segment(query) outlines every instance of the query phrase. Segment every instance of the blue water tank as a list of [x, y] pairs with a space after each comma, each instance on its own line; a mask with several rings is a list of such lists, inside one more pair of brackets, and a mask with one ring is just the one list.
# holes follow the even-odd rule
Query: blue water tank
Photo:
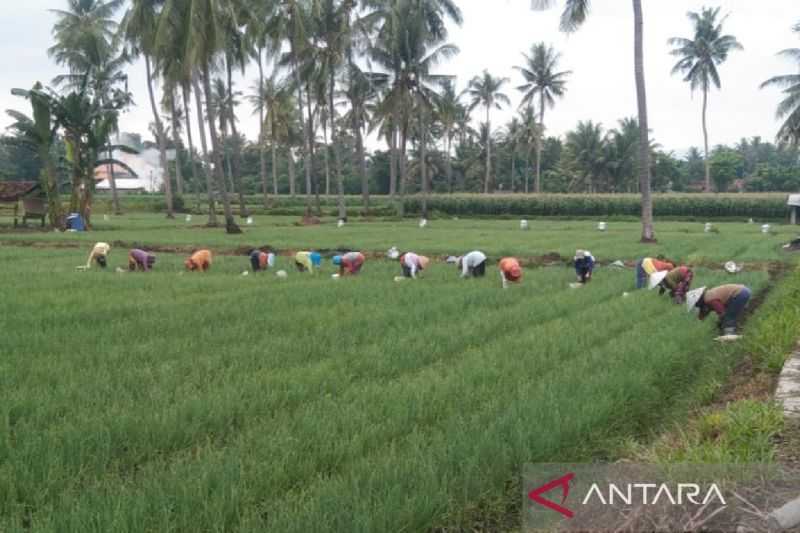
[[67, 216], [66, 221], [67, 229], [71, 229], [77, 231], [84, 231], [85, 229], [84, 223], [80, 214], [78, 213], [72, 213]]

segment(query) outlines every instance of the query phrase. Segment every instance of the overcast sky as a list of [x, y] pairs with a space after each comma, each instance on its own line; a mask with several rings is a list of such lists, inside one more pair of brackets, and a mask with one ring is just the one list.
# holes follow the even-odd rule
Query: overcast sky
[[[562, 69], [573, 71], [566, 96], [544, 118], [550, 135], [562, 135], [580, 120], [594, 120], [611, 129], [621, 117], [636, 116], [636, 99], [633, 72], [633, 24], [630, 0], [594, 0], [588, 22], [574, 35], [558, 33], [558, 11], [531, 12], [529, 0], [458, 0], [464, 15], [463, 27], [451, 26], [450, 41], [461, 49], [459, 56], [439, 68], [440, 73], [457, 75], [459, 90], [475, 75], [487, 68], [493, 75], [510, 78], [506, 88], [514, 107], [493, 114], [494, 127], [511, 118], [520, 100], [515, 87], [523, 82], [512, 66], [521, 64], [521, 53], [540, 40], [552, 45], [562, 53]], [[683, 151], [690, 146], [702, 146], [700, 94], [691, 95], [688, 85], [669, 73], [676, 59], [669, 54], [668, 37], [690, 35], [691, 28], [685, 12], [706, 6], [722, 6], [722, 12], [730, 15], [724, 27], [744, 45], [744, 51], [734, 52], [720, 69], [723, 89], [710, 94], [709, 125], [712, 144], [737, 142], [741, 137], [758, 135], [772, 141], [779, 125], [774, 112], [781, 93], [776, 89], [758, 90], [761, 82], [772, 76], [797, 71], [797, 66], [775, 55], [781, 49], [800, 46], [800, 40], [791, 31], [791, 26], [800, 20], [799, 0], [720, 0], [705, 2], [698, 0], [644, 0], [645, 38], [645, 61], [650, 123], [655, 139], [667, 150]], [[52, 44], [51, 30], [55, 17], [48, 9], [65, 7], [67, 0], [1, 0], [0, 5], [0, 109], [16, 108], [28, 112], [25, 102], [9, 94], [13, 87], [29, 87], [37, 80], [47, 83], [62, 70], [49, 59], [45, 50]], [[148, 104], [143, 63], [130, 66], [130, 87], [137, 105], [122, 117], [121, 130], [145, 134], [152, 117]], [[259, 123], [244, 103], [239, 112], [242, 131], [251, 139], [255, 138]], [[249, 92], [257, 71], [253, 68], [237, 81], [239, 90]], [[11, 122], [2, 112], [0, 128], [4, 128]]]

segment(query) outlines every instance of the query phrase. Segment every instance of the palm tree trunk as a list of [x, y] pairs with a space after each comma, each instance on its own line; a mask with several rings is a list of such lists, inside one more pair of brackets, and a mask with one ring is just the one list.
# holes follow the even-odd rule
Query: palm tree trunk
[[405, 213], [404, 208], [405, 195], [407, 183], [407, 159], [406, 155], [407, 145], [407, 126], [406, 126], [400, 130], [400, 133], [399, 168], [399, 197], [398, 208], [399, 216], [403, 217]]
[[[114, 215], [121, 215], [121, 210], [119, 202], [118, 192], [116, 186], [116, 179], [113, 161], [108, 163], [108, 175], [109, 183], [112, 195], [112, 206]], [[108, 156], [109, 160], [113, 160], [113, 151], [111, 147], [110, 137], [107, 141], [108, 143]]]
[[[268, 185], [266, 166], [266, 143], [264, 123], [265, 119], [264, 114], [264, 105], [263, 101], [264, 81], [263, 63], [262, 59], [263, 53], [263, 48], [259, 47], [257, 52], [258, 56], [257, 59], [259, 74], [259, 159], [259, 169], [262, 186], [263, 206], [266, 210], [269, 206]], [[273, 169], [275, 164], [275, 154], [273, 145]]]
[[303, 134], [304, 150], [303, 157], [306, 185], [306, 216], [310, 216], [311, 212], [311, 184], [312, 162], [311, 155], [309, 123], [305, 120], [302, 89], [303, 86], [301, 82], [294, 41], [290, 39], [292, 63], [292, 69], [295, 83], [297, 90], [297, 103], [299, 112], [299, 116], [303, 126]]
[[642, 227], [642, 242], [654, 242], [655, 238], [653, 226], [652, 202], [650, 178], [649, 151], [649, 138], [647, 108], [643, 53], [643, 18], [641, 0], [633, 0], [635, 31], [635, 73], [637, 96], [639, 128], [640, 132], [638, 151], [638, 167], [642, 201], [642, 213], [641, 217]]
[[525, 193], [528, 194], [529, 192], [529, 185], [530, 163], [530, 154], [531, 150], [530, 145], [528, 145], [526, 151], [525, 169], [524, 188]]
[[491, 170], [491, 131], [490, 114], [489, 107], [487, 104], [487, 127], [486, 150], [485, 180], [484, 187], [484, 194], [489, 194], [489, 186]]
[[422, 218], [428, 219], [428, 198], [430, 186], [429, 185], [429, 179], [427, 169], [427, 144], [426, 140], [427, 134], [426, 123], [424, 115], [424, 110], [420, 110], [419, 123], [420, 121], [420, 168], [422, 188]]
[[178, 132], [179, 128], [179, 124], [177, 116], [175, 96], [174, 93], [170, 95], [169, 101], [171, 117], [173, 142], [175, 146], [175, 160], [177, 193], [179, 196], [183, 196], [184, 190], [180, 157], [180, 137]]
[[[309, 120], [309, 137], [310, 155], [312, 162], [314, 157], [316, 148], [315, 137], [316, 129], [314, 125], [314, 115], [310, 95], [312, 94], [309, 80], [306, 83], [306, 92], [307, 98], [306, 103]], [[312, 173], [311, 178], [311, 183], [313, 188], [315, 212], [316, 216], [320, 217], [322, 215], [319, 191], [320, 187], [319, 178], [316, 174]]]
[[[296, 195], [296, 187], [295, 166], [295, 162], [291, 147], [288, 150], [287, 161], [288, 159], [288, 173], [289, 183], [290, 195], [293, 199]], [[309, 212], [310, 214], [310, 207], [307, 206]]]
[[[704, 162], [705, 178], [704, 189], [706, 193], [711, 192], [711, 182], [710, 171], [709, 150], [708, 136], [707, 123], [707, 102], [708, 92], [707, 88], [704, 88], [703, 93], [702, 122], [704, 141]], [[723, 192], [722, 190], [717, 192]]]
[[207, 193], [209, 205], [209, 213], [207, 226], [215, 228], [218, 224], [216, 216], [216, 209], [214, 195], [214, 187], [210, 170], [211, 164], [206, 138], [205, 122], [202, 109], [203, 109], [201, 93], [199, 81], [197, 75], [193, 75], [192, 80], [196, 103], [196, 110], [198, 118], [198, 124], [202, 151], [205, 163], [202, 167], [206, 182]]
[[70, 213], [74, 213], [78, 211], [80, 200], [82, 178], [81, 175], [81, 165], [80, 158], [82, 157], [79, 143], [75, 139], [73, 134], [69, 134], [71, 140], [70, 143], [72, 149], [71, 174], [71, 182]]
[[[269, 185], [267, 182], [267, 152], [266, 139], [264, 131], [264, 66], [262, 58], [264, 51], [263, 47], [259, 46], [258, 51], [258, 132], [258, 169], [261, 179], [261, 192], [264, 196], [264, 209], [269, 208]], [[275, 148], [273, 143], [272, 158], [272, 166], [275, 167]]]
[[389, 192], [390, 200], [394, 201], [396, 196], [397, 188], [398, 158], [398, 143], [396, 122], [390, 127], [389, 138], [390, 160], [390, 175]]
[[233, 184], [237, 192], [240, 206], [240, 217], [244, 218], [249, 216], [249, 212], [247, 208], [243, 188], [240, 177], [241, 166], [241, 149], [240, 138], [236, 126], [236, 119], [233, 96], [232, 65], [230, 61], [226, 60], [229, 113], [233, 143], [233, 157], [231, 173]]
[[328, 127], [327, 120], [323, 120], [321, 125], [322, 125], [323, 134], [324, 160], [325, 186], [325, 195], [330, 197], [330, 168], [329, 155], [328, 132]]
[[510, 185], [512, 194], [515, 191], [515, 185], [516, 185], [515, 181], [516, 165], [516, 146], [512, 146], [511, 155], [511, 183]]
[[277, 199], [278, 193], [278, 169], [277, 150], [277, 146], [274, 140], [271, 143], [272, 167], [273, 194]]
[[446, 165], [447, 183], [448, 191], [451, 195], [453, 191], [453, 178], [452, 159], [451, 155], [452, 147], [452, 141], [450, 127], [448, 126], [445, 130], [446, 156]]
[[194, 147], [193, 142], [189, 100], [189, 88], [188, 83], [182, 83], [182, 96], [184, 109], [190, 164], [191, 168], [192, 186], [197, 195], [196, 202], [198, 207], [200, 204], [200, 188], [197, 175], [196, 167], [196, 163], [194, 155]]
[[537, 133], [537, 145], [536, 164], [535, 191], [537, 194], [541, 192], [541, 161], [543, 145], [544, 125], [544, 117], [545, 107], [544, 96], [542, 92], [540, 99], [540, 119], [539, 130]]
[[369, 213], [369, 203], [370, 199], [368, 178], [365, 152], [361, 125], [358, 116], [355, 103], [351, 102], [353, 129], [356, 145], [356, 156], [358, 160], [357, 165], [359, 170], [361, 181], [362, 198], [363, 206], [363, 214], [366, 215]]
[[214, 171], [221, 190], [226, 227], [226, 232], [230, 234], [241, 233], [241, 230], [235, 222], [233, 215], [225, 181], [221, 148], [216, 128], [214, 110], [212, 103], [212, 97], [210, 79], [209, 66], [206, 62], [203, 66], [203, 76], [202, 76], [206, 101], [206, 109], [208, 120], [209, 130], [214, 160]]
[[167, 162], [166, 153], [165, 136], [162, 122], [158, 113], [152, 83], [152, 78], [151, 65], [149, 55], [144, 55], [145, 61], [148, 91], [151, 107], [155, 121], [160, 157], [160, 165], [164, 174], [162, 175], [165, 189], [165, 196], [167, 211], [167, 218], [174, 218], [172, 190], [171, 178]]
[[331, 70], [328, 91], [329, 119], [331, 127], [331, 139], [337, 183], [338, 203], [338, 216], [340, 220], [347, 220], [347, 214], [345, 202], [343, 175], [341, 157], [338, 144], [339, 140], [335, 119], [334, 104], [334, 97], [335, 81], [333, 68]]

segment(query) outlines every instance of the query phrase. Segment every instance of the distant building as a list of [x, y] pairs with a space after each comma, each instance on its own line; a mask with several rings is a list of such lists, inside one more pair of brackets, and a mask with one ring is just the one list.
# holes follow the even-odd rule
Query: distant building
[[[163, 185], [163, 170], [161, 166], [158, 150], [150, 148], [143, 149], [138, 143], [128, 141], [135, 138], [129, 134], [122, 133], [117, 142], [141, 151], [137, 154], [132, 154], [116, 150], [112, 152], [112, 158], [123, 164], [114, 164], [113, 168], [117, 192], [161, 192]], [[110, 165], [101, 165], [95, 169], [96, 187], [98, 191], [110, 191], [109, 177]], [[101, 154], [101, 157], [107, 157], [107, 154]]]

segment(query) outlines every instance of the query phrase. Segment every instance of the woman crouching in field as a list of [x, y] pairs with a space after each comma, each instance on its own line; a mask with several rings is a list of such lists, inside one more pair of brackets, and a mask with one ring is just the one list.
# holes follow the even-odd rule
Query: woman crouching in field
[[98, 242], [93, 247], [89, 255], [86, 265], [77, 267], [80, 270], [87, 270], [91, 268], [93, 263], [97, 263], [102, 268], [106, 268], [107, 264], [107, 257], [112, 247], [108, 244], [103, 242]]
[[268, 253], [258, 249], [253, 249], [249, 255], [252, 271], [255, 273], [261, 271], [265, 271], [270, 267], [274, 265], [275, 259], [275, 253]]
[[333, 264], [339, 267], [339, 276], [353, 275], [357, 275], [365, 262], [365, 256], [359, 252], [351, 252], [341, 255], [333, 256]]
[[315, 266], [317, 268], [321, 267], [322, 257], [318, 252], [300, 251], [295, 256], [295, 266], [299, 272], [304, 272], [307, 270], [313, 274]]
[[416, 279], [417, 273], [426, 269], [430, 261], [427, 257], [418, 255], [412, 252], [408, 252], [401, 255], [399, 258], [404, 278], [409, 278]]
[[713, 310], [720, 317], [719, 328], [723, 335], [735, 335], [739, 321], [751, 297], [751, 290], [744, 285], [732, 284], [727, 284], [708, 290], [704, 287], [689, 292], [687, 296], [687, 307], [690, 312], [695, 307], [700, 308], [699, 319], [704, 320]]
[[507, 257], [500, 260], [499, 265], [502, 288], [504, 289], [508, 288], [508, 283], [520, 283], [522, 276], [522, 269], [517, 259], [512, 257]]
[[212, 254], [209, 250], [204, 249], [194, 252], [185, 262], [185, 266], [188, 271], [198, 271], [207, 272], [211, 266], [212, 262]]
[[589, 251], [581, 250], [577, 250], [574, 259], [574, 266], [576, 273], [578, 282], [582, 284], [588, 283], [591, 279], [595, 263], [595, 259]]
[[128, 266], [130, 271], [140, 270], [141, 271], [148, 271], [152, 269], [156, 261], [156, 257], [140, 249], [133, 249], [129, 251], [128, 260]]
[[476, 250], [458, 258], [456, 263], [458, 268], [461, 272], [461, 278], [474, 277], [483, 277], [486, 272], [486, 268], [487, 256], [482, 252]]

